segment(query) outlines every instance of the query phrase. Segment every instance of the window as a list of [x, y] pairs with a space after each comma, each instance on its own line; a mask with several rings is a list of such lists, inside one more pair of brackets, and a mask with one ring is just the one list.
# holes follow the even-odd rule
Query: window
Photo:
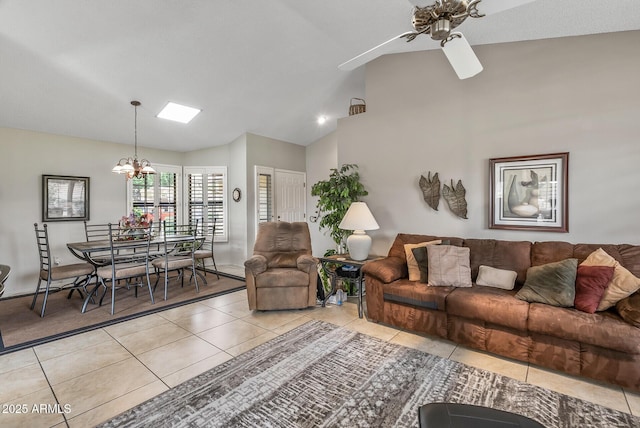
[[215, 242], [226, 242], [228, 238], [227, 209], [226, 202], [226, 178], [227, 172], [226, 167], [184, 167], [185, 193], [185, 209], [186, 221], [190, 224], [198, 224], [205, 227], [212, 226], [215, 217], [216, 225], [216, 232], [214, 238]]
[[273, 176], [270, 174], [261, 173], [259, 172], [257, 176], [258, 180], [258, 223], [268, 222], [273, 220], [273, 203], [272, 180]]
[[160, 231], [162, 227], [162, 222], [166, 220], [169, 224], [181, 221], [178, 210], [179, 193], [178, 192], [182, 168], [178, 166], [162, 165], [153, 165], [156, 170], [156, 174], [149, 174], [139, 178], [134, 178], [131, 180], [128, 188], [129, 192], [128, 205], [132, 211], [139, 213], [152, 213], [154, 220], [154, 230]]

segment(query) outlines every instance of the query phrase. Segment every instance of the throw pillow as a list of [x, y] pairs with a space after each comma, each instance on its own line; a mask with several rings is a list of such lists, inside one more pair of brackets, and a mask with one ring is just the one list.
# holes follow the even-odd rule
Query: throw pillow
[[590, 266], [581, 264], [577, 269], [577, 274], [575, 286], [575, 296], [574, 305], [576, 309], [589, 313], [594, 313], [596, 310], [614, 273], [614, 266]]
[[577, 259], [572, 258], [556, 262], [549, 263], [543, 265], [530, 267], [527, 271], [526, 280], [523, 286], [516, 295], [516, 298], [532, 303], [537, 302], [562, 307], [573, 307], [575, 298], [575, 283], [577, 272]]
[[[428, 283], [428, 259], [426, 246], [422, 246], [412, 249], [413, 255], [417, 262], [420, 275], [419, 282], [424, 283]], [[441, 240], [440, 242], [436, 241], [435, 245], [450, 245], [450, 240]]]
[[508, 270], [498, 269], [490, 266], [480, 265], [478, 276], [476, 280], [477, 285], [494, 287], [512, 291], [515, 285], [515, 281], [517, 277], [517, 272]]
[[428, 284], [431, 286], [442, 286], [471, 287], [470, 249], [467, 247], [460, 247], [448, 245], [432, 245], [427, 248], [428, 264]]
[[640, 279], [636, 277], [616, 260], [601, 248], [599, 248], [589, 255], [580, 265], [593, 266], [611, 266], [615, 267], [613, 276], [605, 291], [601, 301], [598, 306], [597, 311], [603, 311], [615, 306], [617, 302], [629, 296], [640, 289]]
[[422, 283], [428, 283], [428, 259], [427, 250], [426, 246], [423, 247], [412, 248], [412, 252], [414, 257], [417, 262], [420, 275], [419, 281]]
[[620, 316], [627, 322], [635, 326], [636, 327], [640, 328], [640, 293], [635, 293], [630, 296], [620, 301], [616, 304], [616, 308]]
[[416, 244], [404, 244], [405, 253], [406, 257], [409, 276], [409, 281], [420, 281], [420, 270], [418, 266], [418, 263], [413, 254], [412, 249], [422, 247], [429, 245], [440, 244], [442, 240], [435, 240], [433, 241], [424, 242]]

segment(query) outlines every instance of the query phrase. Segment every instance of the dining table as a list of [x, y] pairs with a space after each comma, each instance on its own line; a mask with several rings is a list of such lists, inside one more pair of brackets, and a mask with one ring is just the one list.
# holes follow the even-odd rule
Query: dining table
[[[72, 254], [79, 259], [90, 263], [97, 268], [111, 264], [111, 249], [112, 241], [107, 239], [66, 243], [67, 247]], [[193, 235], [181, 234], [173, 234], [165, 236], [159, 235], [151, 237], [150, 244], [150, 262], [152, 258], [162, 257], [167, 253], [171, 254], [181, 249], [182, 245], [193, 241]], [[146, 250], [147, 243], [147, 239], [125, 239], [121, 240], [113, 239], [113, 246], [114, 250], [126, 250], [115, 257], [129, 258], [132, 251], [134, 255], [137, 249]], [[88, 304], [92, 298], [99, 285], [99, 282], [96, 276], [96, 285], [94, 290], [90, 292], [85, 289], [86, 295], [82, 308], [82, 313], [84, 313]], [[205, 236], [196, 236], [195, 240], [197, 244], [195, 250], [204, 243]], [[204, 280], [204, 278], [200, 272], [195, 273]], [[91, 282], [87, 280], [87, 284]]]

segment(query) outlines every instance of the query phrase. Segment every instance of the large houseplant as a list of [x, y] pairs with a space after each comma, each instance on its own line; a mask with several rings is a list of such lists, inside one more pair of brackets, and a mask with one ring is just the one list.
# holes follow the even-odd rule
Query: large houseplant
[[329, 230], [330, 235], [336, 244], [338, 251], [344, 248], [345, 241], [351, 232], [338, 227], [352, 202], [359, 201], [359, 198], [368, 194], [360, 180], [357, 164], [343, 164], [340, 169], [331, 169], [331, 173], [328, 180], [323, 180], [316, 183], [312, 186], [311, 195], [319, 197], [317, 204], [318, 216], [320, 220], [319, 225], [321, 229], [325, 228]]
[[[345, 242], [351, 231], [343, 230], [338, 227], [352, 202], [359, 201], [360, 197], [368, 194], [360, 180], [357, 164], [343, 164], [340, 169], [332, 169], [328, 180], [323, 180], [314, 184], [311, 189], [311, 195], [319, 197], [317, 204], [317, 210], [320, 229], [328, 229], [330, 234], [336, 245], [336, 249], [330, 249], [325, 252], [325, 256], [345, 252]], [[325, 272], [320, 267], [319, 272], [326, 292], [330, 289], [329, 280]], [[351, 288], [352, 284], [347, 284]]]

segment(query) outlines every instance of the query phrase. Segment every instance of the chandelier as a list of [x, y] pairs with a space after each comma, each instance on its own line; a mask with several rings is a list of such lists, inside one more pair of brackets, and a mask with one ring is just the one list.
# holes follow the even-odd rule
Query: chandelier
[[138, 160], [137, 155], [137, 107], [142, 104], [138, 101], [133, 100], [130, 104], [134, 106], [134, 157], [122, 158], [112, 170], [113, 173], [121, 174], [125, 174], [127, 180], [135, 177], [140, 178], [147, 174], [155, 174], [155, 171], [147, 159]]

